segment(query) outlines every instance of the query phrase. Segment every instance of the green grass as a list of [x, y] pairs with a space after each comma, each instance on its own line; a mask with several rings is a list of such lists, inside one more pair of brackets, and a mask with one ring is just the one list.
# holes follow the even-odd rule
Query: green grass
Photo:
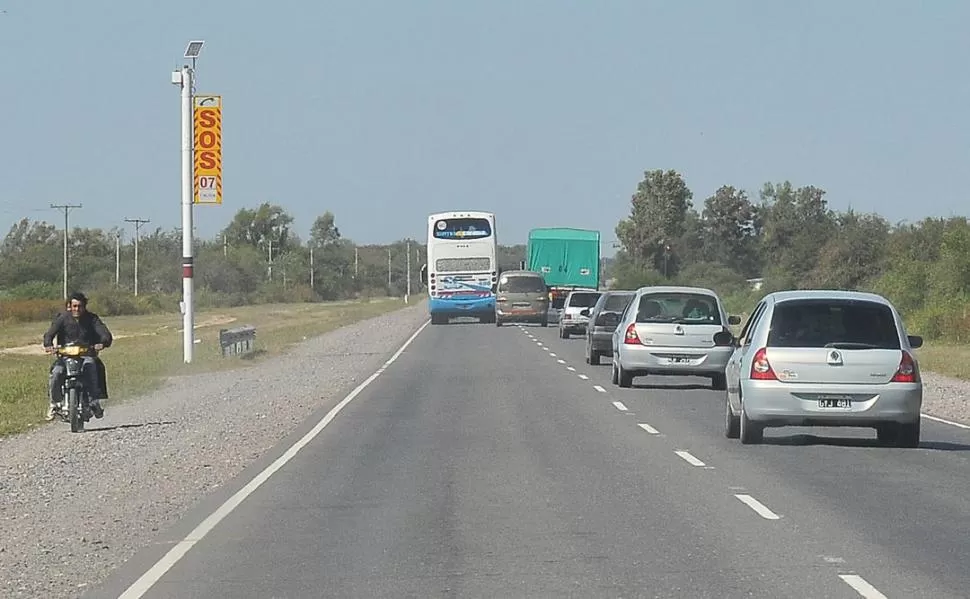
[[[192, 364], [184, 364], [182, 350], [181, 314], [104, 318], [116, 339], [112, 347], [102, 352], [108, 375], [109, 407], [156, 388], [168, 377], [250, 366], [280, 353], [295, 343], [362, 320], [403, 308], [402, 300], [394, 298], [351, 302], [258, 305], [201, 312], [196, 315], [195, 339], [202, 339], [195, 347]], [[0, 353], [0, 436], [22, 432], [41, 423], [48, 403], [47, 386], [50, 358], [44, 354]], [[245, 325], [256, 326], [256, 356], [223, 358], [218, 343], [219, 329]], [[0, 348], [13, 348], [31, 344], [38, 348], [48, 322], [5, 327], [0, 334]], [[229, 317], [237, 320], [226, 324]]]
[[970, 346], [927, 341], [925, 346], [915, 351], [920, 364], [920, 369], [965, 380], [970, 380]]

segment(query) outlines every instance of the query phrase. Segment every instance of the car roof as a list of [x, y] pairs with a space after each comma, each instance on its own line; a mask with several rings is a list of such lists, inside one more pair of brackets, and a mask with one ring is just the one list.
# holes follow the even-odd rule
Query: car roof
[[700, 293], [717, 296], [716, 292], [708, 288], [689, 286], [662, 286], [650, 285], [638, 288], [636, 293], [655, 292], [680, 293]]
[[863, 300], [886, 305], [890, 305], [890, 302], [884, 297], [874, 293], [858, 291], [830, 289], [806, 289], [802, 290], [790, 290], [774, 292], [767, 295], [766, 298], [770, 298], [774, 303], [779, 303], [787, 301], [809, 299]]
[[542, 277], [541, 273], [533, 271], [521, 270], [508, 270], [502, 272], [500, 276], [529, 276]]

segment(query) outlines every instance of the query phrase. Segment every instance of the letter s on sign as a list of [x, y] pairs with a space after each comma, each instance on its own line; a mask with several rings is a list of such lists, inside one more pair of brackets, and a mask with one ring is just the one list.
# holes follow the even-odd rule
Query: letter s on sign
[[203, 169], [214, 169], [216, 166], [216, 157], [215, 152], [211, 151], [202, 151], [199, 156], [199, 167]]
[[211, 109], [201, 109], [199, 115], [199, 122], [200, 126], [207, 128], [211, 128], [216, 124], [215, 111]]

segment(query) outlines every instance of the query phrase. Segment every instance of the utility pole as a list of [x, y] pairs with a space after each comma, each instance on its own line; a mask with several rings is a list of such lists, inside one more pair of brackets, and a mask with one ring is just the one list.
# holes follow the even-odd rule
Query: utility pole
[[138, 265], [139, 251], [140, 229], [142, 225], [150, 222], [151, 220], [135, 218], [133, 219], [125, 218], [125, 222], [134, 223], [135, 225], [134, 254], [134, 295], [138, 296]]
[[391, 267], [391, 250], [389, 246], [387, 251], [388, 259], [388, 283], [387, 281], [388, 289], [388, 295], [390, 296], [392, 292], [391, 289], [392, 280]]
[[410, 242], [409, 238], [406, 243], [406, 254], [407, 258], [406, 263], [406, 284], [405, 303], [407, 304], [409, 301], [409, 297], [411, 293], [411, 265]]
[[75, 208], [79, 209], [83, 207], [81, 204], [74, 205], [70, 204], [58, 205], [52, 204], [49, 206], [53, 209], [59, 209], [64, 211], [64, 228], [63, 251], [63, 295], [66, 302], [68, 295], [68, 248], [69, 226], [69, 213], [70, 209]]
[[224, 257], [228, 257], [228, 246], [227, 235], [223, 235], [223, 249]]
[[309, 249], [310, 276], [310, 284], [311, 292], [315, 291], [314, 290], [314, 248], [311, 246]]
[[358, 249], [355, 245], [354, 254], [354, 277], [355, 281], [358, 279], [359, 269], [358, 270], [359, 260]]
[[116, 287], [120, 287], [120, 244], [121, 234], [119, 231], [116, 235]]
[[273, 243], [272, 239], [267, 239], [268, 243], [268, 278], [271, 282], [273, 278], [272, 274], [273, 268], [273, 258], [272, 249]]

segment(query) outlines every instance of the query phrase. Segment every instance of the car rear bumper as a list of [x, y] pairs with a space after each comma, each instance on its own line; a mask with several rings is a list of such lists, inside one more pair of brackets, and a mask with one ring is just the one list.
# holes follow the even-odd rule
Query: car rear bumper
[[[618, 360], [620, 365], [626, 371], [670, 375], [683, 375], [687, 376], [698, 375], [707, 376], [715, 374], [723, 374], [734, 349], [733, 347], [692, 348], [686, 347], [668, 347], [620, 344]], [[674, 361], [679, 359], [684, 361]]]
[[590, 332], [590, 341], [592, 349], [599, 352], [604, 352], [608, 354], [612, 354], [612, 341], [613, 331], [599, 327], [594, 327]]
[[498, 307], [496, 310], [496, 316], [499, 322], [520, 322], [541, 323], [546, 321], [547, 313], [546, 309], [538, 309], [527, 308], [515, 309]]
[[[917, 421], [921, 411], [923, 391], [921, 383], [891, 383], [883, 385], [827, 385], [793, 384], [776, 381], [757, 381], [747, 380], [743, 382], [742, 399], [744, 410], [750, 420], [769, 426], [870, 426], [887, 422], [905, 423]], [[847, 407], [821, 407], [819, 399], [847, 399], [852, 403]]]

